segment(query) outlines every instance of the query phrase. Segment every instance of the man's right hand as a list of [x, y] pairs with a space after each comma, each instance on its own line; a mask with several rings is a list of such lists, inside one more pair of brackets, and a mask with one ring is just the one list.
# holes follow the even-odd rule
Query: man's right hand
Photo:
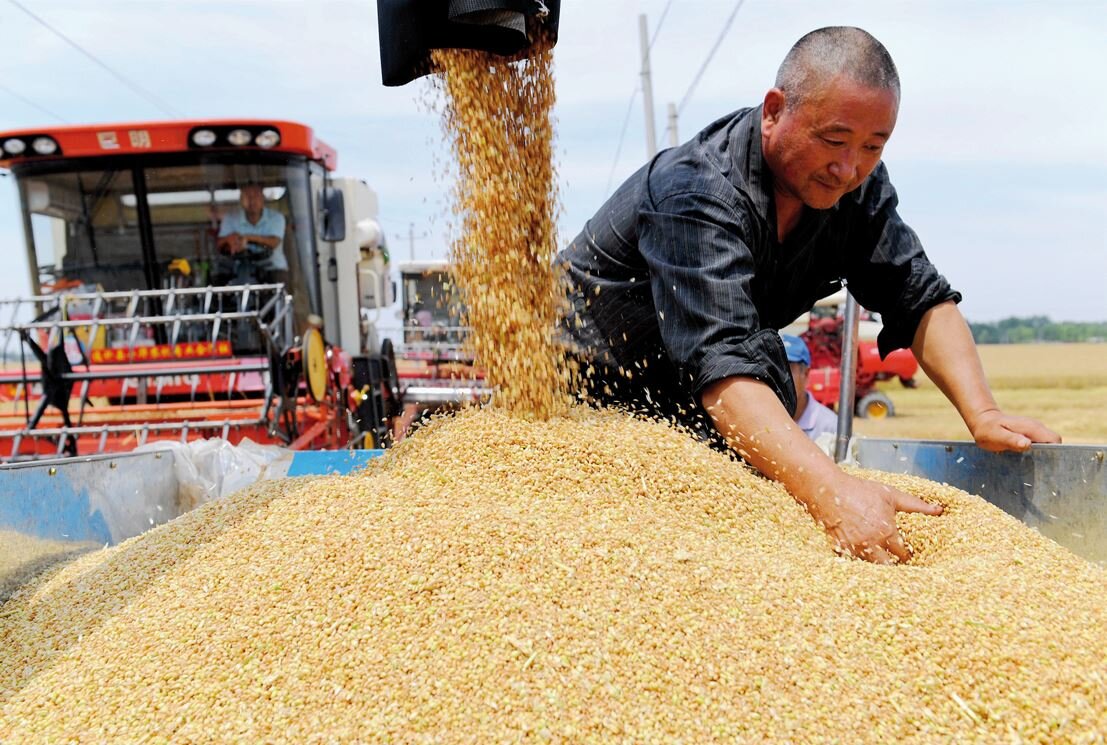
[[847, 475], [799, 429], [774, 392], [761, 380], [737, 376], [721, 380], [707, 387], [701, 395], [701, 403], [717, 429], [744, 460], [769, 478], [780, 482], [830, 534], [841, 550], [877, 564], [910, 560], [910, 552], [896, 529], [895, 516], [897, 511], [939, 515], [943, 509], [888, 486]]
[[840, 551], [874, 563], [885, 564], [908, 561], [912, 556], [896, 526], [895, 512], [914, 512], [934, 516], [942, 515], [942, 505], [935, 505], [886, 485], [841, 473], [832, 483], [819, 487], [819, 493], [810, 501], [805, 500], [812, 514], [832, 538]]

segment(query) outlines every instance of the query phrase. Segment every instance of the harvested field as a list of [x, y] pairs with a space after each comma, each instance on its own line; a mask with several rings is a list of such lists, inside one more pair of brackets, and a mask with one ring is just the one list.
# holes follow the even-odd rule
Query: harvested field
[[[1066, 443], [1107, 444], [1107, 344], [1030, 344], [1026, 345], [985, 345], [980, 347], [981, 358], [998, 403], [1009, 413], [1036, 418], [1061, 434]], [[855, 432], [867, 436], [968, 440], [970, 436], [959, 416], [937, 388], [920, 371], [918, 388], [910, 391], [893, 382], [882, 387], [895, 403], [897, 416], [879, 421], [855, 419]]]
[[839, 742], [861, 736], [872, 742], [1095, 742], [1107, 728], [1107, 575], [976, 498], [922, 480], [870, 474], [948, 507], [941, 518], [901, 514], [899, 524], [916, 551], [911, 566], [878, 566], [835, 556], [825, 535], [781, 488], [667, 426], [578, 409], [571, 416], [534, 424], [493, 411], [473, 411], [432, 424], [359, 476], [269, 482], [212, 504], [117, 547], [87, 556], [45, 577], [0, 608], [0, 741], [495, 742], [531, 739], [556, 742]]
[[1107, 386], [1107, 344], [1051, 344], [983, 345], [979, 347], [981, 358], [990, 381], [999, 389], [1039, 388], [1043, 389], [1060, 388], [1075, 390], [1086, 388]]

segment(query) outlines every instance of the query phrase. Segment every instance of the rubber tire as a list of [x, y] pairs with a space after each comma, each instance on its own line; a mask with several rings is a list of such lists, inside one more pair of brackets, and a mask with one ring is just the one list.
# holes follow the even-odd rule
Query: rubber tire
[[303, 335], [301, 358], [302, 372], [309, 397], [318, 404], [325, 399], [328, 386], [329, 371], [326, 356], [326, 349], [322, 334], [319, 330], [313, 326], [306, 329]]
[[398, 405], [402, 406], [402, 396], [399, 383], [395, 352], [393, 343], [391, 339], [385, 338], [382, 343], [381, 348], [382, 370], [384, 374], [384, 383], [393, 399]]
[[[857, 417], [866, 419], [870, 418], [875, 419], [882, 419], [888, 417], [895, 416], [895, 408], [891, 399], [885, 394], [879, 391], [872, 391], [861, 398], [857, 403], [855, 411]], [[882, 408], [884, 413], [878, 413]]]

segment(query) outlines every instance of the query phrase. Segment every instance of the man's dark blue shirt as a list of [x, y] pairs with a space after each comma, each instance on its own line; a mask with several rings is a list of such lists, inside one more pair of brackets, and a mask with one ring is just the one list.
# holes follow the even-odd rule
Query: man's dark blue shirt
[[851, 292], [865, 308], [880, 313], [884, 326], [877, 342], [882, 354], [910, 345], [924, 312], [941, 301], [961, 299], [926, 257], [918, 237], [896, 214], [897, 196], [883, 164], [830, 210], [805, 209], [799, 222], [782, 244], [777, 240], [772, 178], [761, 149], [761, 107], [742, 110], [716, 121], [684, 145], [663, 152], [623, 183], [559, 257], [565, 267], [571, 307], [565, 325], [577, 357], [595, 369], [591, 388], [600, 398], [674, 417], [700, 429], [704, 421], [697, 399], [708, 385], [731, 376], [748, 376], [767, 383], [790, 412], [796, 410], [795, 391], [778, 331], [847, 281]]

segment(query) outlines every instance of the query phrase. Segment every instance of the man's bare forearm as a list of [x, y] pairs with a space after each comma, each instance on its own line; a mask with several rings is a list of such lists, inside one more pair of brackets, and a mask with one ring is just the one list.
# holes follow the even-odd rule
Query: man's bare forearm
[[870, 482], [847, 475], [802, 432], [768, 386], [753, 378], [733, 377], [710, 385], [701, 396], [701, 402], [711, 415], [716, 427], [743, 458], [766, 476], [781, 483], [794, 498], [805, 506], [810, 514], [830, 535], [840, 549], [870, 561], [884, 563], [909, 560], [910, 552], [895, 527], [896, 510], [941, 515], [941, 507], [881, 484]]
[[1024, 451], [1030, 448], [1032, 443], [1060, 443], [1060, 436], [1036, 420], [1009, 415], [1001, 411], [989, 388], [971, 331], [956, 305], [950, 301], [933, 307], [924, 315], [916, 332], [912, 349], [926, 373], [957, 409], [977, 444], [984, 449], [998, 452], [1007, 450]]
[[772, 390], [765, 384], [753, 378], [735, 377], [717, 382], [706, 389], [701, 398], [704, 407], [712, 418], [717, 429], [744, 460], [766, 476], [781, 483], [795, 497], [814, 512], [821, 512], [820, 497], [830, 495], [830, 484], [843, 473], [803, 432], [790, 416]]
[[998, 406], [989, 388], [976, 346], [969, 328], [956, 304], [950, 301], [932, 307], [923, 317], [914, 338], [912, 350], [926, 374], [952, 403], [971, 432], [978, 418], [985, 413], [998, 410]]
[[273, 250], [279, 244], [281, 239], [274, 236], [256, 235], [244, 235], [243, 238], [247, 242], [263, 246], [269, 250]]

